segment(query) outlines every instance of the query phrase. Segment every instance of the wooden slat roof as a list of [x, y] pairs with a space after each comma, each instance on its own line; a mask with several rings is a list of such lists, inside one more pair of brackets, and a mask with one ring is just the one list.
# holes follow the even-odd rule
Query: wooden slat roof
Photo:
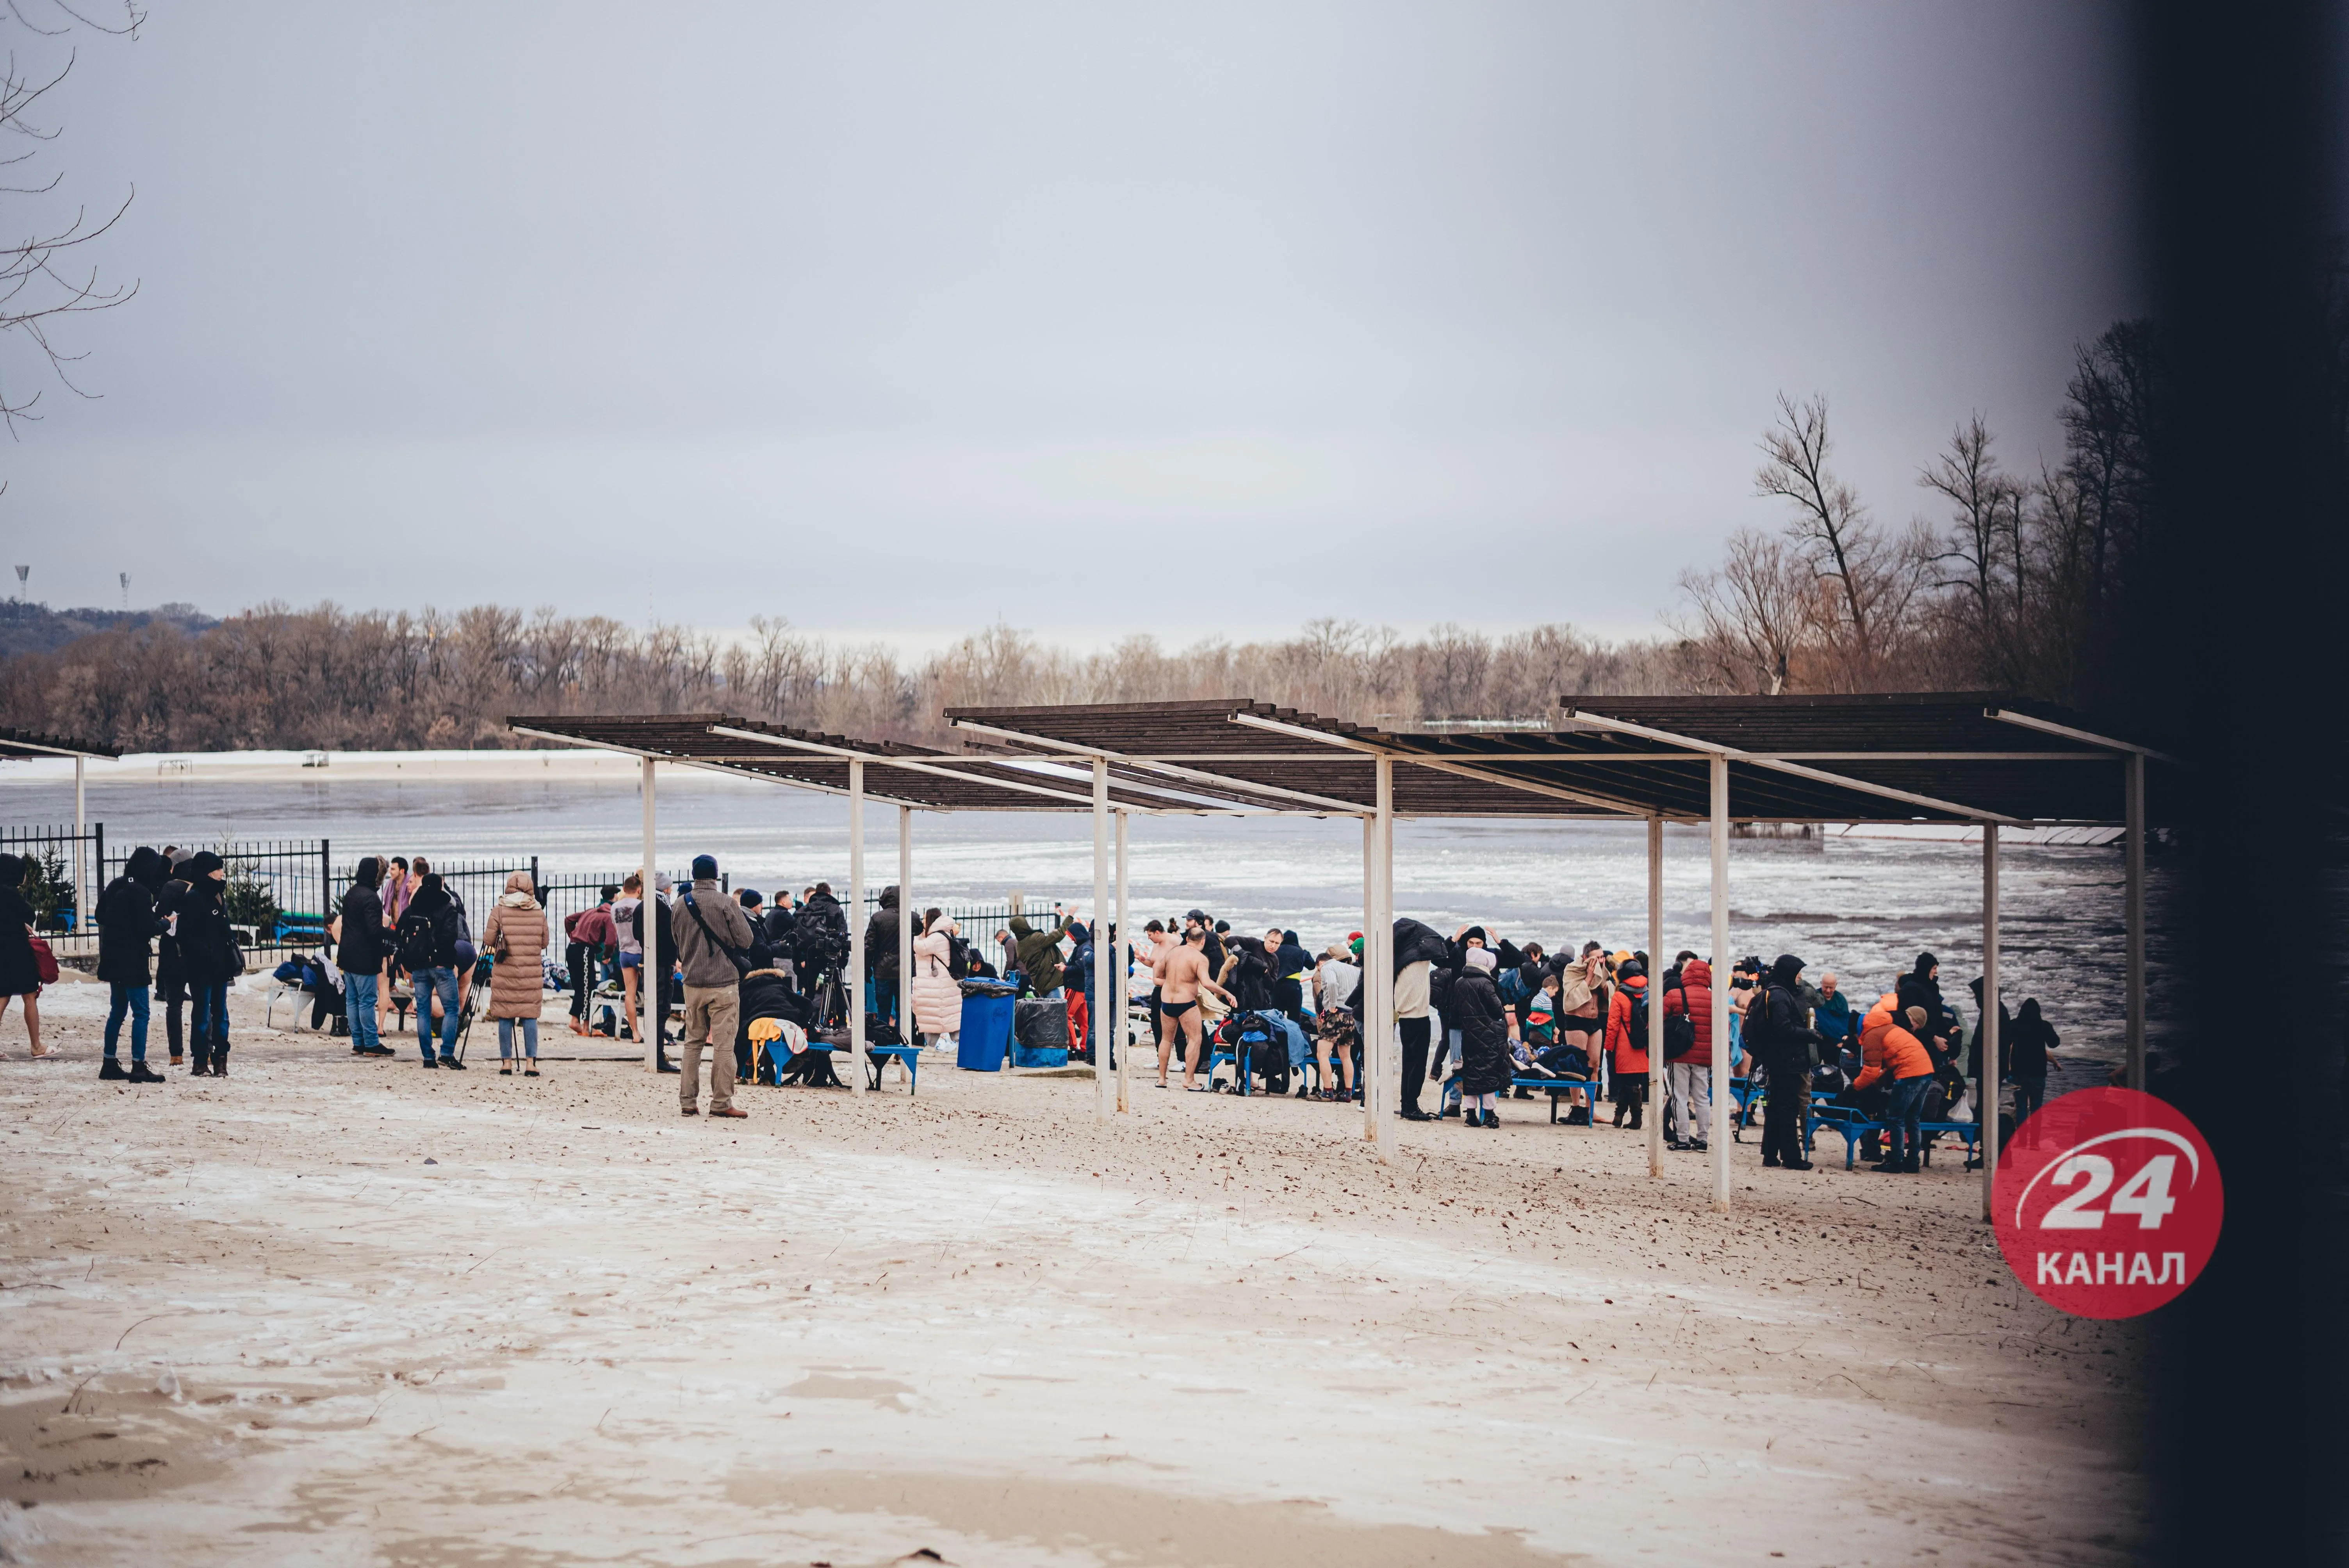
[[0, 726], [0, 758], [34, 758], [64, 755], [113, 759], [121, 757], [120, 748], [106, 743]]
[[[847, 792], [850, 758], [803, 748], [812, 746], [859, 753], [866, 759], [865, 791], [871, 800], [942, 810], [1089, 811], [1091, 780], [1009, 764], [1001, 759], [954, 753], [897, 741], [874, 741], [786, 727], [720, 713], [649, 716], [510, 716], [509, 727], [521, 732], [698, 766], [823, 791]], [[1113, 784], [1110, 792], [1113, 804], [1152, 812], [1201, 810], [1197, 803]], [[720, 732], [730, 728], [800, 743], [788, 748]], [[952, 769], [955, 778], [925, 769], [929, 767]], [[925, 765], [924, 769], [893, 765], [892, 759]]]
[[[2003, 711], [2085, 732], [2094, 727], [2082, 717], [1989, 693], [1769, 698], [1573, 697], [1561, 702], [1560, 729], [1433, 735], [1389, 732], [1241, 698], [1133, 704], [948, 708], [949, 721], [980, 738], [1041, 755], [1108, 751], [1141, 777], [1154, 767], [1212, 776], [1232, 799], [1297, 811], [1307, 796], [1337, 810], [1371, 809], [1374, 754], [1394, 757], [1394, 808], [1402, 816], [1706, 816], [1713, 749], [1729, 749], [1731, 815], [1742, 821], [2119, 821], [2126, 742], [2075, 738], [1992, 717]], [[1661, 738], [1624, 733], [1621, 724], [1664, 733]], [[2162, 791], [2148, 784], [2157, 814]]]

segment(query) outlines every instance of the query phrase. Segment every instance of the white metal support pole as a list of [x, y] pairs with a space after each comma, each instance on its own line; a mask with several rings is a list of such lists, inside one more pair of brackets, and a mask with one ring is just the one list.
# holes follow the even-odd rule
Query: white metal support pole
[[1982, 1195], [1983, 1218], [1992, 1218], [1993, 1183], [1999, 1156], [2000, 1015], [1999, 826], [1993, 822], [1983, 825], [1983, 995], [1978, 1037], [1981, 1061], [1977, 1118], [1982, 1155]]
[[642, 856], [639, 916], [644, 934], [638, 975], [639, 1016], [635, 1024], [648, 1071], [657, 1072], [659, 1048], [657, 992], [657, 915], [652, 903], [656, 898], [656, 823], [655, 762], [649, 756], [641, 761]]
[[1363, 890], [1361, 1007], [1358, 1031], [1363, 1057], [1357, 1081], [1362, 1095], [1363, 1138], [1368, 1141], [1375, 1137], [1379, 1082], [1372, 1068], [1377, 1058], [1373, 1021], [1378, 1016], [1378, 991], [1374, 982], [1378, 952], [1376, 911], [1378, 906], [1376, 884], [1378, 840], [1374, 815], [1366, 814], [1362, 819], [1362, 886]]
[[901, 805], [898, 810], [898, 886], [899, 892], [897, 1009], [901, 1039], [909, 1046], [919, 1046], [913, 1005], [912, 982], [914, 965], [915, 902], [911, 886], [912, 854], [911, 835], [912, 808]]
[[1110, 1008], [1112, 954], [1105, 916], [1110, 896], [1110, 829], [1108, 763], [1098, 756], [1092, 761], [1093, 872], [1092, 996], [1088, 999], [1093, 1046], [1096, 1114], [1104, 1122], [1114, 1118], [1116, 1098], [1109, 1065], [1111, 1031], [1123, 1021]]
[[866, 1041], [864, 995], [865, 960], [864, 868], [864, 761], [853, 758], [849, 764], [850, 791], [850, 864], [848, 909], [850, 932], [849, 972], [844, 977], [850, 1034], [848, 1073], [854, 1094], [860, 1099], [865, 1091]]
[[[1115, 938], [1113, 944], [1115, 1056], [1116, 1109], [1122, 1114], [1131, 1111], [1130, 1084], [1134, 1041], [1129, 1020], [1132, 992], [1131, 955], [1133, 945], [1130, 920], [1130, 812], [1121, 810], [1116, 813], [1115, 845], [1117, 873]], [[1095, 953], [1101, 952], [1098, 936]]]
[[78, 754], [74, 759], [75, 779], [75, 830], [77, 838], [74, 869], [76, 890], [76, 935], [87, 936], [89, 931], [91, 903], [91, 885], [93, 874], [102, 874], [102, 868], [94, 868], [86, 840], [88, 835], [85, 787], [86, 758]]
[[2141, 1092], [2147, 1088], [2146, 1042], [2145, 758], [2142, 753], [2131, 752], [2125, 762], [2126, 775], [2126, 973], [2127, 1086]]
[[1711, 932], [1713, 979], [1712, 993], [1712, 1123], [1710, 1135], [1714, 1172], [1714, 1208], [1725, 1213], [1730, 1208], [1730, 1138], [1729, 991], [1726, 974], [1729, 947], [1727, 885], [1729, 787], [1727, 759], [1717, 756], [1711, 758]]
[[1379, 1084], [1378, 1107], [1375, 1118], [1376, 1141], [1381, 1163], [1392, 1164], [1397, 1142], [1395, 1107], [1399, 1106], [1400, 1087], [1392, 954], [1394, 921], [1392, 760], [1383, 753], [1374, 761], [1378, 849], [1376, 929], [1379, 951], [1379, 1070], [1372, 1080]]
[[1651, 816], [1648, 820], [1648, 866], [1649, 1037], [1645, 1044], [1650, 1068], [1645, 1109], [1648, 1119], [1648, 1153], [1651, 1178], [1661, 1177], [1663, 1171], [1666, 1065], [1663, 1047], [1662, 960], [1662, 819]]

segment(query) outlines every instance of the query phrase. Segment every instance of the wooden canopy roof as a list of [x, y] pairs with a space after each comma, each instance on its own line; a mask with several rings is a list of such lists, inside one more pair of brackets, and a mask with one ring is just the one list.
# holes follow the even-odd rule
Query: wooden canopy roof
[[[1063, 766], [1050, 768], [944, 751], [897, 741], [875, 741], [796, 728], [720, 713], [650, 716], [513, 716], [507, 722], [517, 733], [770, 780], [822, 792], [847, 794], [851, 761], [864, 761], [867, 799], [936, 810], [1089, 811], [1092, 782]], [[1212, 812], [1226, 809], [1221, 804], [1112, 784], [1110, 793], [1113, 806], [1147, 812]]]
[[63, 756], [113, 759], [121, 757], [120, 748], [105, 743], [0, 726], [0, 758], [26, 758]]
[[1992, 693], [1756, 697], [1576, 697], [1562, 699], [1557, 729], [1435, 735], [1393, 733], [1240, 698], [1133, 704], [948, 708], [950, 724], [999, 747], [1036, 756], [1109, 757], [1122, 777], [1152, 779], [1266, 810], [1361, 812], [1373, 809], [1373, 759], [1393, 760], [1393, 809], [1399, 816], [1662, 817], [1691, 820], [1709, 815], [1712, 759], [1727, 759], [1731, 817], [1759, 821], [2115, 823], [2124, 820], [2123, 762], [2134, 753], [2166, 766], [2148, 769], [2157, 813], [2173, 758], [2095, 731], [2082, 717]]

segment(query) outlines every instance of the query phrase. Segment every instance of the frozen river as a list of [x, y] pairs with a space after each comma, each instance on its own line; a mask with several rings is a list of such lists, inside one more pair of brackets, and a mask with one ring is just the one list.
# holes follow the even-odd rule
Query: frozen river
[[[297, 782], [163, 779], [153, 776], [92, 784], [88, 815], [105, 825], [110, 851], [145, 841], [326, 837], [340, 864], [366, 852], [539, 859], [548, 873], [605, 871], [635, 863], [641, 815], [636, 786], [625, 778], [398, 782], [320, 777]], [[1925, 949], [1940, 957], [1945, 993], [1971, 1012], [1963, 986], [1981, 971], [1982, 861], [1977, 844], [1833, 836], [1826, 840], [1733, 840], [1730, 861], [1732, 956], [1794, 952], [1870, 1000]], [[1644, 833], [1637, 825], [1403, 821], [1396, 826], [1396, 908], [1446, 931], [1475, 919], [1522, 940], [1643, 945], [1646, 923]], [[1315, 947], [1361, 925], [1361, 828], [1351, 820], [1136, 818], [1132, 831], [1136, 920], [1205, 906], [1245, 931], [1278, 921]], [[2122, 1027], [2122, 858], [2119, 849], [2019, 845], [2002, 856], [2003, 986], [2011, 1004], [2036, 995], [2078, 1063], [2117, 1060]], [[715, 853], [739, 888], [846, 882], [848, 832], [844, 800], [672, 769], [658, 786], [662, 862], [680, 867], [695, 852]], [[1090, 903], [1092, 824], [1085, 815], [916, 815], [914, 884], [919, 902], [999, 901], [1008, 891]], [[1664, 948], [1707, 948], [1707, 853], [1702, 828], [1666, 830]], [[72, 820], [70, 783], [21, 779], [0, 786], [0, 826]], [[2159, 1038], [2168, 870], [2158, 851], [2150, 859], [2149, 1009]], [[874, 886], [896, 878], [895, 810], [869, 808], [866, 870]]]

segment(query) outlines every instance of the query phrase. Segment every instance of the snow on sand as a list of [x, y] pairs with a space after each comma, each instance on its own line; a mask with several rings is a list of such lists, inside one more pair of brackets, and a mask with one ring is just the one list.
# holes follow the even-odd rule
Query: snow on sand
[[2005, 1274], [1954, 1158], [1921, 1178], [1763, 1171], [1752, 1143], [1737, 1150], [1738, 1214], [1713, 1217], [1695, 1156], [1651, 1182], [1638, 1136], [1548, 1126], [1540, 1104], [1511, 1101], [1499, 1131], [1407, 1125], [1397, 1168], [1377, 1167], [1352, 1114], [1316, 1104], [1140, 1090], [1136, 1113], [1105, 1130], [1091, 1116], [1091, 1083], [926, 1070], [918, 1098], [749, 1088], [743, 1123], [678, 1118], [675, 1082], [622, 1064], [550, 1063], [544, 1078], [500, 1078], [480, 1031], [468, 1074], [423, 1073], [411, 1054], [362, 1065], [336, 1039], [262, 1031], [258, 1001], [240, 995], [232, 1078], [130, 1093], [95, 1078], [98, 1019], [87, 1006], [53, 1009], [63, 1061], [28, 1063], [12, 1016], [0, 1069], [0, 1175], [11, 1198], [0, 1300], [0, 1458], [21, 1511], [0, 1509], [0, 1544], [35, 1563], [891, 1563], [924, 1547], [958, 1564], [1752, 1563], [2119, 1562], [2139, 1539], [2144, 1499], [2126, 1447], [2142, 1335], [2053, 1315]]

